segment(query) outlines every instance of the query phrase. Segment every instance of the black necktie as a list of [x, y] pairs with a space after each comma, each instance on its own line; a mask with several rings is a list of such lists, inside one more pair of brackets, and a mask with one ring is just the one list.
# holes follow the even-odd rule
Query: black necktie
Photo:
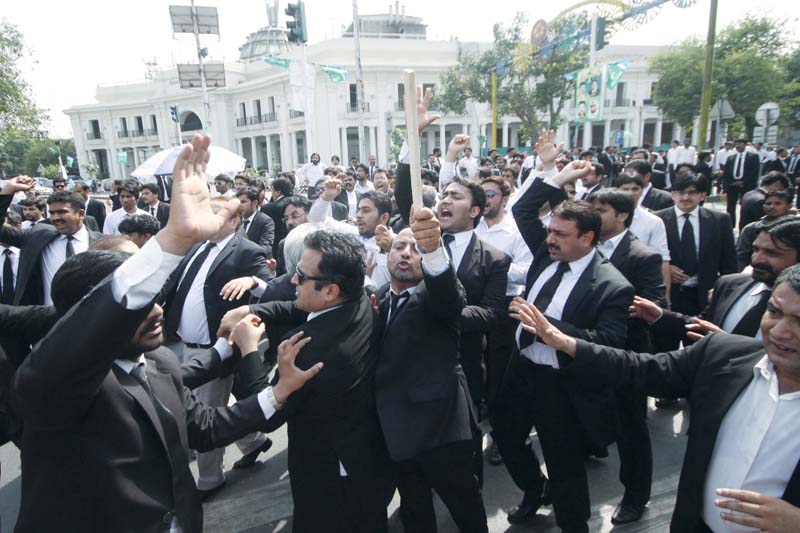
[[250, 221], [249, 219], [245, 219], [243, 223], [243, 230], [246, 235], [248, 228]]
[[155, 216], [155, 208], [154, 206], [150, 206], [149, 208], [151, 217], [152, 216]]
[[767, 302], [771, 294], [771, 290], [764, 290], [760, 295], [758, 303], [752, 307], [744, 314], [731, 332], [731, 333], [741, 335], [753, 337], [756, 335], [763, 314], [766, 309]]
[[390, 291], [390, 311], [389, 316], [387, 322], [390, 323], [394, 318], [398, 312], [405, 304], [410, 296], [409, 291], [403, 291], [402, 293], [398, 294]]
[[75, 253], [73, 245], [74, 236], [70, 235], [68, 237], [67, 235], [66, 252], [66, 259], [68, 259], [74, 255], [75, 255]]
[[788, 173], [794, 173], [797, 164], [798, 158], [797, 154], [791, 157], [791, 162], [788, 169]]
[[698, 264], [696, 243], [694, 235], [693, 226], [690, 220], [690, 214], [687, 213], [682, 215], [685, 220], [681, 234], [680, 242], [681, 256], [683, 263], [682, 267], [684, 271], [689, 277], [694, 276], [697, 272]]
[[742, 177], [742, 170], [744, 157], [744, 153], [740, 152], [737, 157], [736, 165], [736, 169], [734, 175], [735, 178], [738, 179]]
[[193, 282], [206, 259], [208, 258], [210, 252], [217, 244], [209, 242], [195, 258], [187, 270], [183, 278], [178, 287], [166, 318], [166, 331], [170, 334], [176, 333], [178, 328], [185, 301]]
[[450, 234], [444, 234], [442, 237], [443, 243], [444, 241], [446, 251], [452, 263], [453, 260], [453, 255], [452, 251], [451, 246], [455, 239], [454, 235]]
[[[568, 262], [559, 262], [555, 273], [544, 284], [534, 300], [533, 304], [540, 312], [544, 314], [549, 306], [562, 279], [565, 273], [571, 269]], [[535, 341], [535, 336], [523, 328], [520, 337], [520, 351], [531, 345]]]
[[2, 294], [0, 297], [0, 303], [9, 305], [13, 304], [14, 296], [14, 284], [12, 262], [11, 250], [7, 249], [2, 253], [5, 257], [4, 261], [2, 279]]

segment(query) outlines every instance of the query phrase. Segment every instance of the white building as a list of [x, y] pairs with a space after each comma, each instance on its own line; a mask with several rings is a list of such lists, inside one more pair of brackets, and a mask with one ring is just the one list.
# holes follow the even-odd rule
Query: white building
[[[311, 115], [312, 150], [321, 154], [324, 163], [337, 154], [345, 164], [352, 155], [366, 161], [367, 154], [375, 154], [380, 165], [390, 162], [390, 130], [404, 124], [402, 72], [407, 68], [415, 69], [418, 82], [426, 87], [437, 84], [443, 71], [456, 63], [459, 46], [480, 50], [489, 48], [491, 43], [460, 43], [456, 41], [426, 41], [424, 24], [419, 18], [393, 14], [362, 17], [361, 54], [366, 103], [365, 126], [365, 154], [358, 154], [358, 121], [354, 64], [354, 43], [349, 34], [307, 47], [309, 63], [342, 66], [350, 72], [345, 82], [333, 82], [319, 68], [315, 68], [314, 111]], [[125, 178], [135, 167], [158, 149], [185, 141], [202, 128], [203, 104], [200, 92], [180, 88], [176, 68], [157, 72], [152, 81], [98, 86], [95, 104], [75, 106], [65, 111], [71, 118], [79, 160], [97, 163], [104, 177]], [[290, 109], [289, 71], [254, 59], [263, 54], [261, 43], [274, 38], [275, 29], [264, 29], [251, 35], [241, 49], [242, 60], [225, 64], [226, 87], [210, 91], [210, 131], [216, 143], [240, 154], [254, 167], [293, 169], [309, 157], [303, 113]], [[656, 79], [646, 72], [647, 58], [661, 49], [657, 47], [608, 47], [598, 53], [598, 61], [629, 60], [630, 65], [615, 93], [607, 99], [605, 120], [581, 129], [578, 142], [584, 146], [616, 144], [614, 130], [624, 130], [622, 146], [666, 143], [682, 134], [677, 126], [663, 120], [650, 99]], [[421, 141], [424, 154], [437, 147], [444, 151], [452, 135], [466, 131], [474, 139], [481, 134], [491, 139], [491, 113], [486, 104], [472, 105], [467, 116], [446, 115], [426, 132]], [[517, 145], [518, 117], [506, 116], [498, 119], [498, 141], [501, 146]], [[180, 118], [180, 140], [176, 124], [170, 119], [170, 105], [178, 105]], [[569, 139], [570, 129], [566, 121], [559, 131], [560, 138]], [[119, 151], [127, 152], [127, 165], [117, 164]], [[574, 116], [570, 103], [564, 110], [565, 118]]]

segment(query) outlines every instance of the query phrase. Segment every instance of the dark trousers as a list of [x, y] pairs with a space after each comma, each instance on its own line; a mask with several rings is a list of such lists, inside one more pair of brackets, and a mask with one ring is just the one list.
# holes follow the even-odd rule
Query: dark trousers
[[617, 446], [620, 459], [620, 466], [619, 479], [625, 488], [625, 493], [621, 503], [639, 506], [645, 505], [650, 499], [653, 466], [651, 441], [647, 424], [647, 398], [646, 394], [630, 386], [616, 391], [617, 405], [620, 421], [620, 430], [617, 440]]
[[433, 533], [437, 531], [436, 519], [431, 490], [437, 493], [448, 509], [459, 530], [466, 533], [484, 533], [488, 531], [486, 514], [477, 480], [473, 472], [473, 456], [474, 445], [472, 441], [461, 441], [443, 445], [423, 452], [415, 458], [395, 463], [399, 491], [401, 498], [400, 515], [405, 531], [411, 533]]
[[564, 531], [577, 532], [588, 532], [588, 521], [591, 513], [587, 477], [585, 466], [587, 436], [579, 421], [557, 370], [547, 366], [534, 364], [515, 351], [495, 401], [491, 419], [493, 435], [510, 475], [519, 488], [527, 493], [536, 494], [542, 490], [543, 478], [536, 453], [524, 442], [535, 425], [547, 466], [552, 499], [558, 526]]
[[733, 227], [736, 227], [736, 209], [740, 199], [743, 193], [743, 189], [740, 187], [736, 187], [728, 186], [725, 191], [727, 195], [727, 213], [730, 215]]

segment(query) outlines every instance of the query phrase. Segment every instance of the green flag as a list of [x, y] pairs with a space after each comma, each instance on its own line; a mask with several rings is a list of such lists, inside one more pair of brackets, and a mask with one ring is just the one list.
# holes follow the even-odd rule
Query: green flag
[[276, 66], [282, 68], [289, 68], [290, 61], [286, 59], [271, 56], [267, 56], [262, 58], [263, 61], [271, 65]]
[[340, 82], [344, 81], [347, 77], [348, 71], [342, 67], [333, 65], [320, 65], [321, 70], [326, 73], [333, 82]]
[[628, 60], [624, 60], [614, 63], [607, 64], [607, 89], [615, 89], [628, 66]]
[[49, 152], [53, 155], [57, 155], [58, 154], [58, 150], [57, 149], [52, 147], [48, 147]]
[[68, 168], [72, 168], [73, 166], [74, 160], [75, 159], [70, 156], [67, 155], [66, 158], [66, 165]]

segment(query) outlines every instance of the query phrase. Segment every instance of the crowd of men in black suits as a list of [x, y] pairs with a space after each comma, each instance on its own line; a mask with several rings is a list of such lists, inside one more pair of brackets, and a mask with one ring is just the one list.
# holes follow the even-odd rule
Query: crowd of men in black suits
[[[433, 153], [425, 160], [423, 205], [412, 205], [408, 149], [391, 173], [377, 166], [330, 167], [306, 192], [296, 189], [291, 173], [277, 177], [267, 186], [244, 175], [204, 176], [210, 138], [198, 136], [181, 152], [172, 175], [144, 185], [129, 179], [115, 185], [116, 208], [108, 212], [84, 184], [54, 190], [43, 208], [28, 177], [11, 178], [0, 190], [0, 218], [21, 207], [29, 223], [24, 229], [11, 218], [0, 229], [3, 266], [0, 290], [0, 430], [22, 450], [22, 498], [17, 531], [202, 531], [202, 502], [226, 486], [222, 460], [226, 445], [236, 442], [243, 455], [233, 468], [249, 468], [273, 445], [267, 434], [286, 424], [295, 532], [378, 532], [387, 530], [387, 505], [398, 490], [405, 531], [436, 532], [435, 491], [462, 532], [488, 531], [482, 497], [484, 461], [505, 467], [522, 494], [520, 504], [507, 511], [511, 524], [531, 523], [542, 506], [552, 505], [558, 526], [565, 532], [587, 532], [591, 506], [585, 463], [588, 456], [604, 457], [616, 441], [624, 495], [611, 517], [615, 525], [640, 520], [651, 497], [653, 461], [647, 419], [649, 395], [662, 407], [687, 398], [693, 421], [671, 531], [727, 531], [731, 524], [792, 532], [800, 515], [800, 433], [795, 430], [800, 389], [800, 219], [791, 210], [796, 175], [751, 163], [744, 140], [721, 168], [729, 205], [741, 216], [737, 244], [732, 214], [704, 205], [713, 183], [695, 168], [662, 165], [646, 148], [634, 151], [626, 162], [612, 150], [565, 154], [551, 132], [542, 131], [532, 155], [495, 156], [487, 163], [472, 157], [467, 135], [455, 135], [444, 155]], [[428, 95], [418, 101], [420, 132], [436, 119], [427, 114]], [[538, 458], [528, 439], [535, 428], [543, 456]], [[188, 465], [195, 451], [199, 475], [195, 480]], [[87, 227], [88, 213], [105, 235]]]

